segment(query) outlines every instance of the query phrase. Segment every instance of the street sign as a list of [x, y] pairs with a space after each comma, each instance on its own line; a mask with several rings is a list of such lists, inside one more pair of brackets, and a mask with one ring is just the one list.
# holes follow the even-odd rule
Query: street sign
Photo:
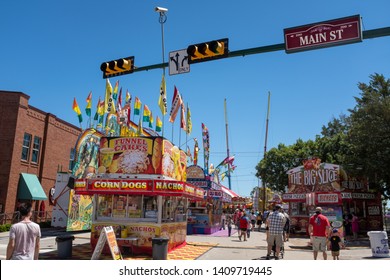
[[188, 63], [188, 58], [187, 51], [188, 50], [184, 49], [182, 50], [174, 51], [169, 53], [169, 75], [173, 75], [186, 73], [190, 72], [190, 66]]
[[301, 26], [284, 29], [285, 47], [286, 52], [290, 53], [321, 48], [358, 42], [362, 42], [362, 32], [361, 28], [360, 15], [356, 15], [348, 17]]

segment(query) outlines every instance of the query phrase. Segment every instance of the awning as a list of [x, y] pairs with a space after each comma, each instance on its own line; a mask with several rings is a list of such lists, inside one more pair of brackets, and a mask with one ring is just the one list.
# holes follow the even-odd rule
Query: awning
[[34, 174], [21, 173], [21, 175], [19, 179], [18, 190], [18, 199], [33, 200], [47, 200], [47, 197], [36, 175]]
[[157, 180], [144, 178], [130, 179], [117, 179], [95, 178], [90, 179], [79, 179], [75, 180], [74, 190], [76, 194], [89, 195], [99, 194], [106, 195], [112, 194], [127, 195], [125, 194], [134, 195], [147, 195], [154, 196], [152, 195], [171, 196], [183, 196], [191, 199], [200, 200], [204, 200], [205, 191], [201, 188], [192, 185], [186, 182], [171, 180]]
[[221, 186], [222, 191], [226, 193], [233, 198], [238, 197], [240, 196], [233, 191], [223, 186]]

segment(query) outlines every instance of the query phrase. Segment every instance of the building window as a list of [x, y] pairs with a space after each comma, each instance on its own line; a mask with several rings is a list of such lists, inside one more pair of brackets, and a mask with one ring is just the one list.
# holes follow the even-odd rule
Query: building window
[[36, 136], [34, 136], [34, 139], [32, 151], [32, 157], [31, 162], [36, 163], [38, 163], [39, 159], [40, 150], [41, 146], [41, 138]]
[[29, 159], [30, 150], [31, 140], [32, 137], [31, 134], [26, 133], [25, 132], [23, 141], [22, 152], [21, 159], [25, 161], [28, 161]]
[[75, 164], [75, 156], [76, 152], [75, 148], [71, 148], [70, 155], [69, 166], [69, 170], [73, 170], [73, 168]]

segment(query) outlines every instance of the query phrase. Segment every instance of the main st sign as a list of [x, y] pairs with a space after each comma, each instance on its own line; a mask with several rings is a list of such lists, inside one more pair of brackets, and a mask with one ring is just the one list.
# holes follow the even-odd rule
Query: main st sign
[[354, 16], [348, 17], [322, 22], [301, 26], [284, 29], [285, 47], [286, 52], [290, 53], [326, 47], [345, 44], [353, 43], [362, 41], [362, 35], [360, 18], [359, 14]]

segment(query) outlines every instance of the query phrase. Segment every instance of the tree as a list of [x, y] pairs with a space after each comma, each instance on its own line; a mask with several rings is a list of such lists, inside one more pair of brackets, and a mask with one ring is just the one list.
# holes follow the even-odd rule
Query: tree
[[370, 76], [371, 80], [369, 84], [359, 83], [357, 87], [361, 90], [360, 97], [355, 97], [356, 106], [349, 110], [350, 116], [342, 115], [338, 118], [333, 118], [327, 125], [322, 127], [321, 135], [317, 135], [314, 140], [304, 141], [300, 139], [290, 147], [280, 144], [266, 153], [264, 159], [260, 161], [256, 167], [256, 176], [260, 177], [272, 190], [283, 192], [288, 182], [287, 171], [302, 164], [302, 160], [311, 157], [318, 157], [324, 162], [339, 164], [351, 175], [368, 177], [371, 190], [375, 189], [381, 192], [385, 198], [390, 198], [390, 80], [381, 75], [375, 74]]
[[360, 165], [363, 173], [369, 178], [370, 187], [379, 190], [386, 198], [390, 198], [390, 102], [390, 80], [379, 74], [370, 75], [371, 80], [369, 84], [359, 83], [357, 87], [361, 90], [360, 97], [355, 97], [356, 102], [356, 106], [350, 110], [350, 117], [351, 125], [347, 139], [351, 144], [349, 153], [350, 161]]

